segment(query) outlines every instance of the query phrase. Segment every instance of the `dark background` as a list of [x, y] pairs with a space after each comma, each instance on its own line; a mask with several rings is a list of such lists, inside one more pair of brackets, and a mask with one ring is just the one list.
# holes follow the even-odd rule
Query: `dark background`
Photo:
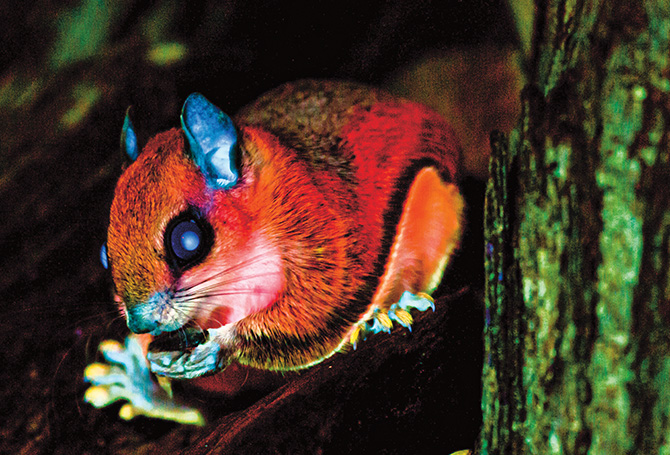
[[[127, 423], [116, 417], [120, 404], [99, 411], [82, 402], [84, 366], [96, 358], [96, 346], [102, 338], [122, 338], [127, 332], [111, 301], [109, 276], [99, 264], [98, 251], [105, 237], [108, 210], [122, 163], [117, 143], [126, 106], [133, 104], [140, 143], [162, 129], [177, 126], [180, 105], [189, 93], [200, 90], [229, 114], [278, 83], [305, 77], [345, 78], [388, 87], [402, 94], [431, 93], [452, 87], [460, 95], [443, 111], [457, 124], [468, 154], [483, 153], [463, 131], [484, 138], [502, 116], [494, 108], [502, 97], [513, 104], [517, 94], [498, 93], [510, 84], [499, 59], [516, 41], [504, 2], [479, 0], [292, 2], [267, 1], [107, 2], [90, 0], [81, 2], [5, 2], [0, 7], [2, 48], [0, 52], [0, 218], [0, 346], [0, 453], [166, 453], [184, 451], [226, 453], [445, 453], [474, 446], [480, 420], [479, 402], [482, 343], [482, 208], [485, 167], [473, 168], [461, 183], [468, 202], [468, 226], [463, 244], [438, 293], [438, 311], [418, 316], [412, 334], [400, 329], [370, 338], [353, 353], [338, 355], [309, 370], [286, 379], [280, 388], [251, 391], [231, 400], [197, 396], [209, 413], [210, 425], [203, 430], [140, 418]], [[429, 61], [429, 79], [411, 77], [424, 61]], [[168, 60], [150, 57], [162, 49]]]

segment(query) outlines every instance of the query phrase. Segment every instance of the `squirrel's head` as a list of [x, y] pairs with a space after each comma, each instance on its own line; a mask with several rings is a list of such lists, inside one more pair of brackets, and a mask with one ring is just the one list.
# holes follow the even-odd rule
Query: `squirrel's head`
[[[231, 119], [201, 95], [196, 93], [189, 96], [184, 104], [181, 116], [182, 129], [174, 129], [156, 136], [139, 152], [135, 131], [127, 113], [121, 136], [121, 148], [130, 163], [118, 182], [111, 209], [107, 243], [103, 250], [103, 263], [108, 261], [116, 289], [117, 299], [125, 312], [130, 330], [139, 333], [148, 332], [154, 334], [178, 329], [195, 316], [190, 309], [197, 307], [196, 299], [187, 292], [203, 283], [221, 267], [221, 258], [235, 259], [234, 252], [243, 250], [250, 234], [247, 206], [248, 183], [239, 173], [238, 133]], [[183, 304], [177, 307], [173, 302], [181, 300]]]

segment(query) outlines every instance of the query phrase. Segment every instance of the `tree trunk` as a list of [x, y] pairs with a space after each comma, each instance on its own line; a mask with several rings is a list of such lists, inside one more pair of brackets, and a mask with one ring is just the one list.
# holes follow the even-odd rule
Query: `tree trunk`
[[493, 151], [486, 214], [487, 303], [485, 337], [486, 356], [483, 372], [483, 426], [479, 443], [480, 453], [587, 454], [670, 453], [670, 212], [669, 203], [670, 75], [670, 7], [667, 0], [620, 2], [613, 0], [538, 0], [533, 53], [529, 65], [529, 85], [523, 93], [524, 112], [520, 125], [507, 139], [497, 133], [492, 140]]

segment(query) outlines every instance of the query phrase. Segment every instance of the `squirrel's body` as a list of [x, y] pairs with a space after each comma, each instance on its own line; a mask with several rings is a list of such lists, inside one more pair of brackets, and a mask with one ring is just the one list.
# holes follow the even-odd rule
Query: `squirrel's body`
[[[218, 371], [232, 361], [264, 369], [283, 370], [301, 368], [316, 363], [368, 331], [388, 330], [392, 319], [409, 326], [409, 308], [422, 306], [439, 282], [449, 256], [458, 241], [462, 203], [455, 182], [459, 156], [453, 132], [439, 115], [424, 107], [365, 86], [344, 82], [301, 81], [273, 89], [233, 117], [235, 128], [224, 133], [234, 135], [229, 162], [220, 159], [221, 147], [211, 145], [210, 133], [199, 133], [219, 113], [201, 97], [186, 102], [182, 116], [183, 128], [163, 132], [150, 141], [141, 153], [126, 151], [133, 161], [120, 178], [112, 205], [107, 249], [118, 301], [126, 315], [131, 330], [166, 339], [165, 333], [209, 329], [206, 343], [200, 340], [195, 348], [176, 342], [151, 349], [150, 358], [153, 371], [172, 377], [193, 377]], [[172, 252], [176, 233], [195, 225], [200, 254]]]

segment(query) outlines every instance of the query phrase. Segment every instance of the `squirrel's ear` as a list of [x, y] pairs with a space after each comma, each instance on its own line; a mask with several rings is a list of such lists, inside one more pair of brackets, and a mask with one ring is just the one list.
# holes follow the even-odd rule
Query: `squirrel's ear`
[[181, 121], [188, 143], [192, 158], [207, 178], [209, 184], [216, 188], [228, 188], [235, 184], [238, 178], [238, 172], [235, 166], [237, 146], [237, 133], [232, 121], [228, 116], [199, 93], [193, 93], [186, 100], [182, 108]]
[[131, 162], [135, 161], [139, 154], [136, 134], [131, 121], [130, 118], [132, 107], [128, 107], [124, 121], [120, 141], [121, 150], [125, 158]]

